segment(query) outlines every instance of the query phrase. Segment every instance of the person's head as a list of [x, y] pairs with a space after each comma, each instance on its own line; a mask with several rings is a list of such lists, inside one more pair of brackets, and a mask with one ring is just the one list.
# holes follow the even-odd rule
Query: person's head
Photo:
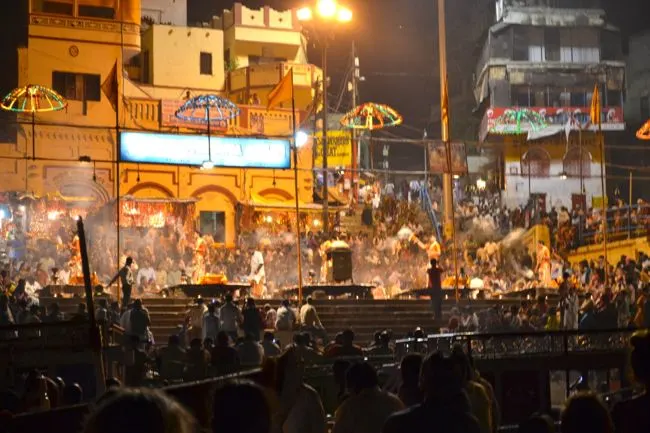
[[227, 381], [216, 389], [213, 398], [213, 405], [212, 432], [267, 433], [271, 430], [271, 411], [265, 393], [259, 385], [247, 380], [238, 380], [236, 381]]
[[231, 303], [233, 301], [233, 297], [232, 294], [229, 293], [225, 295], [225, 302], [227, 303]]
[[230, 345], [230, 339], [228, 335], [225, 331], [219, 331], [216, 340], [217, 346], [226, 347]]
[[555, 430], [553, 421], [549, 416], [545, 415], [534, 414], [523, 422], [519, 424], [518, 433], [554, 433]]
[[246, 307], [249, 308], [255, 308], [256, 306], [254, 299], [252, 297], [248, 297], [246, 300]]
[[263, 335], [263, 341], [268, 342], [273, 342], [275, 338], [274, 334], [272, 332], [268, 331], [265, 331]]
[[283, 299], [281, 305], [286, 308], [289, 308], [290, 304], [289, 300], [288, 299], [284, 299], [284, 301]]
[[584, 432], [597, 433], [613, 433], [613, 423], [607, 408], [596, 394], [590, 393], [580, 393], [569, 398], [563, 411], [561, 417], [561, 429], [562, 433], [580, 433]]
[[205, 302], [206, 301], [202, 298], [200, 297], [196, 299], [196, 304], [200, 306], [202, 306]]
[[346, 384], [349, 391], [356, 394], [368, 389], [372, 389], [378, 387], [378, 379], [376, 370], [367, 362], [360, 362], [352, 365], [346, 372]]
[[112, 391], [112, 395], [105, 399], [92, 411], [85, 424], [83, 433], [110, 433], [131, 431], [141, 433], [193, 433], [196, 429], [196, 422], [193, 416], [174, 400], [160, 391], [143, 388], [128, 388]]
[[83, 399], [83, 391], [80, 385], [76, 383], [72, 383], [65, 386], [63, 392], [63, 401], [65, 405], [74, 405], [82, 403]]
[[213, 314], [215, 313], [216, 309], [215, 305], [214, 303], [210, 303], [207, 308], [208, 308], [208, 313]]
[[442, 352], [433, 352], [426, 357], [423, 361], [420, 374], [420, 387], [424, 394], [427, 400], [436, 400], [462, 392], [463, 384], [455, 362], [450, 355]]
[[471, 364], [467, 355], [459, 345], [455, 345], [452, 351], [452, 358], [463, 383], [468, 382], [472, 377], [472, 369]]
[[353, 344], [354, 339], [355, 335], [353, 331], [351, 329], [347, 329], [343, 331], [342, 336], [342, 345], [347, 346], [352, 346]]
[[116, 377], [111, 377], [107, 379], [106, 378], [105, 385], [106, 389], [109, 390], [114, 389], [121, 388], [122, 384], [119, 379], [115, 378]]
[[313, 305], [313, 299], [310, 295], [308, 298], [307, 296], [306, 303], [309, 305]]
[[130, 257], [127, 257], [125, 261], [125, 265], [128, 267], [132, 265], [133, 263], [133, 258], [129, 256]]
[[417, 387], [419, 382], [420, 372], [423, 360], [422, 355], [418, 353], [410, 353], [405, 356], [402, 360], [400, 364], [400, 371], [402, 382], [405, 386], [413, 387]]
[[631, 365], [635, 376], [637, 380], [645, 385], [647, 389], [650, 388], [650, 332], [649, 330], [635, 332], [630, 341], [632, 347], [631, 360]]
[[202, 348], [202, 340], [199, 338], [195, 338], [190, 341], [190, 348], [197, 350]]

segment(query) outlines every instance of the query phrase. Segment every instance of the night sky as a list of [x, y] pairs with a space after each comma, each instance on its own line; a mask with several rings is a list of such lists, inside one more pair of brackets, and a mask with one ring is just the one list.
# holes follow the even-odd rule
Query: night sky
[[[437, 50], [436, 0], [348, 0], [345, 4], [355, 12], [354, 21], [344, 30], [338, 31], [331, 46], [328, 59], [331, 84], [329, 89], [330, 107], [335, 106], [342, 88], [342, 80], [350, 64], [351, 40], [356, 41], [362, 74], [367, 80], [360, 85], [360, 102], [370, 101], [386, 103], [396, 108], [404, 117], [404, 127], [391, 129], [391, 133], [406, 137], [420, 138], [429, 120], [431, 105], [438, 105]], [[626, 36], [650, 28], [650, 0], [603, 0], [611, 23], [619, 27]], [[492, 7], [493, 0], [447, 0], [448, 35], [462, 31], [463, 26], [475, 26], [484, 24], [468, 22], [457, 8]], [[188, 0], [188, 18], [190, 22], [205, 21], [212, 15], [220, 15], [222, 10], [230, 8], [234, 2], [230, 0]], [[418, 163], [417, 158], [421, 155], [419, 149], [401, 145], [394, 153], [391, 149], [391, 165], [396, 169], [404, 169]], [[243, 5], [256, 8], [266, 5], [281, 10], [305, 4], [298, 0], [244, 0]], [[448, 36], [449, 63], [452, 65], [451, 50], [459, 44], [467, 44], [467, 49], [456, 50], [454, 55], [467, 55], [473, 63], [476, 56], [475, 42], [458, 40]], [[310, 47], [310, 62], [321, 65], [318, 47]], [[349, 94], [345, 91], [340, 108], [343, 112], [350, 107]], [[452, 115], [471, 116], [471, 112], [452, 112]], [[454, 77], [450, 69], [450, 81]]]

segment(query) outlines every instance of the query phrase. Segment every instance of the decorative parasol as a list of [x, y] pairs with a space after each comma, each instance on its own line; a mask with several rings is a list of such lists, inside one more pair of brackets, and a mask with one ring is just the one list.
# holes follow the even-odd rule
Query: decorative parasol
[[496, 132], [494, 129], [498, 129], [498, 133], [505, 134], [522, 134], [522, 123], [529, 125], [531, 130], [536, 131], [543, 129], [548, 125], [543, 115], [535, 111], [528, 109], [508, 109], [500, 116], [495, 121], [495, 125], [492, 132]]
[[0, 104], [0, 108], [4, 110], [19, 113], [31, 113], [32, 117], [32, 159], [35, 159], [35, 113], [59, 111], [67, 107], [67, 101], [55, 91], [49, 88], [39, 85], [30, 84], [26, 86], [15, 89], [5, 96]]
[[234, 103], [228, 99], [217, 95], [209, 94], [205, 94], [194, 97], [188, 100], [176, 110], [175, 115], [178, 119], [194, 122], [207, 124], [208, 146], [208, 160], [203, 163], [202, 169], [210, 169], [215, 166], [211, 158], [211, 149], [210, 145], [211, 133], [211, 122], [229, 120], [238, 117], [240, 113], [239, 107]]
[[636, 133], [636, 137], [641, 140], [650, 140], [650, 118]]
[[357, 129], [374, 130], [392, 126], [396, 126], [402, 123], [403, 119], [399, 113], [391, 107], [385, 104], [369, 103], [364, 103], [354, 108], [349, 112], [344, 115], [340, 122], [345, 127], [352, 129]]

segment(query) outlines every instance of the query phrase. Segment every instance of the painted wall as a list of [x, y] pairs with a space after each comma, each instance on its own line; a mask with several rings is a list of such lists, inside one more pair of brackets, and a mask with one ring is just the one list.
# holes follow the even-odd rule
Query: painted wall
[[[173, 87], [183, 89], [212, 89], [216, 91], [224, 88], [225, 80], [223, 52], [223, 31], [218, 29], [177, 27], [164, 25], [154, 25], [146, 31], [153, 32], [152, 41], [152, 47], [142, 46], [150, 51], [152, 77], [151, 82], [152, 86]], [[200, 52], [210, 53], [212, 57], [212, 75], [200, 74]]]
[[176, 26], [187, 26], [187, 0], [141, 0], [142, 16], [152, 18], [156, 24], [170, 24]]
[[[525, 205], [529, 199], [529, 178], [527, 174], [522, 174], [522, 168], [521, 157], [532, 148], [539, 148], [547, 152], [550, 158], [550, 168], [548, 177], [530, 176], [530, 193], [546, 193], [547, 210], [550, 211], [551, 207], [565, 206], [570, 209], [572, 205], [572, 194], [580, 194], [580, 177], [570, 177], [564, 180], [559, 176], [565, 169], [563, 161], [567, 148], [565, 136], [525, 145], [517, 145], [513, 143], [505, 144], [503, 149], [504, 155], [505, 190], [502, 194], [503, 205], [511, 208], [521, 205]], [[591, 161], [589, 168], [590, 174], [583, 177], [583, 184], [585, 189], [587, 206], [591, 206], [592, 199], [602, 196], [600, 173], [600, 155], [593, 137], [583, 137], [583, 150], [585, 158], [590, 157]], [[578, 137], [574, 133], [570, 138], [569, 149], [578, 146]]]

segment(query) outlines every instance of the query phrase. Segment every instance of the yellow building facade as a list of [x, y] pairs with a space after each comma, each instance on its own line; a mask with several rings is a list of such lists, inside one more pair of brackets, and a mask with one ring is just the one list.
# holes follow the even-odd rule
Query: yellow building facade
[[[195, 28], [154, 25], [141, 30], [139, 0], [30, 0], [28, 47], [19, 48], [19, 85], [40, 84], [57, 90], [69, 102], [66, 110], [36, 115], [35, 135], [31, 131], [31, 116], [17, 115], [17, 142], [3, 145], [0, 161], [1, 192], [24, 191], [40, 196], [52, 194], [100, 205], [120, 196], [197, 199], [197, 224], [203, 212], [218, 214], [225, 230], [220, 242], [232, 247], [236, 240], [242, 216], [247, 208], [290, 209], [295, 201], [293, 170], [216, 168], [209, 170], [183, 166], [119, 163], [117, 131], [143, 131], [161, 133], [206, 134], [206, 125], [179, 121], [173, 114], [188, 98], [207, 93], [229, 97], [230, 72], [225, 66], [224, 46], [229, 46], [231, 57], [240, 55], [237, 35], [222, 28]], [[241, 112], [238, 118], [212, 126], [212, 135], [262, 135], [289, 138], [292, 131], [292, 112], [287, 107], [269, 111], [262, 105], [238, 104]], [[292, 63], [301, 59], [300, 48], [290, 48], [278, 62], [261, 67], [275, 69], [274, 79], [267, 77], [259, 88], [270, 90], [291, 67], [305, 71], [304, 88], [311, 90], [316, 75], [314, 66]], [[310, 142], [298, 151], [298, 198], [304, 209], [313, 209], [312, 149]], [[273, 43], [293, 47], [297, 38], [301, 39], [300, 30], [293, 25], [289, 29], [280, 31]], [[293, 11], [281, 13], [264, 8], [261, 19], [270, 14], [276, 24], [295, 15]], [[250, 48], [255, 42], [255, 31], [248, 31], [243, 46]], [[235, 21], [245, 8], [240, 4], [227, 14]], [[260, 28], [258, 43], [264, 45], [268, 28]], [[303, 108], [309, 104], [309, 92], [304, 92]], [[306, 114], [301, 110], [297, 115], [297, 125]], [[251, 79], [240, 92], [250, 92]], [[242, 68], [249, 77], [252, 73], [249, 65]]]

